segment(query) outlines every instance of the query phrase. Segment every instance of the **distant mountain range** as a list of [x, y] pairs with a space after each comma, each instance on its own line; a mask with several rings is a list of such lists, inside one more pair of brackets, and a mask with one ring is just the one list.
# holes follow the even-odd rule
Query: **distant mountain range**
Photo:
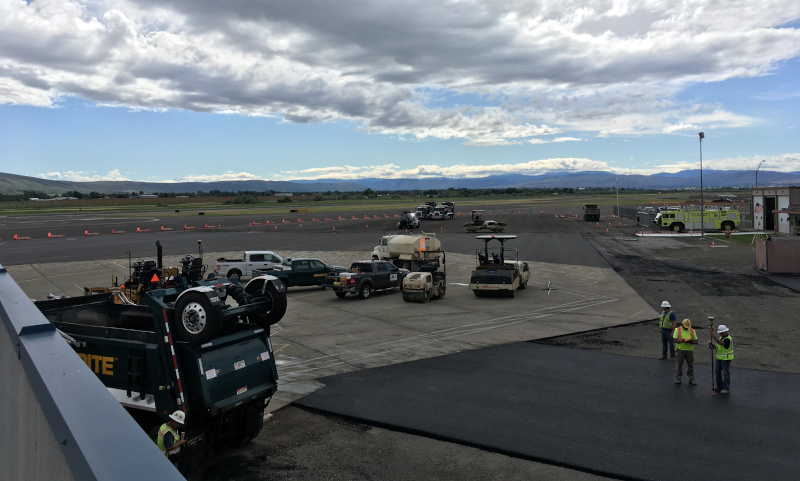
[[[451, 178], [443, 177], [419, 179], [389, 179], [367, 178], [355, 181], [345, 180], [328, 180], [268, 181], [260, 180], [238, 181], [163, 183], [132, 181], [113, 181], [79, 182], [48, 180], [0, 172], [0, 193], [9, 194], [21, 193], [25, 190], [56, 194], [62, 194], [69, 191], [111, 193], [133, 192], [156, 193], [193, 193], [217, 190], [226, 192], [249, 191], [261, 192], [266, 191], [301, 193], [324, 192], [358, 192], [368, 188], [377, 191], [468, 189], [545, 188], [612, 188], [663, 189], [700, 188], [700, 170], [688, 170], [670, 174], [666, 173], [650, 175], [617, 175], [612, 173], [591, 171], [552, 173], [537, 175], [506, 174], [475, 178]], [[753, 171], [727, 171], [703, 170], [703, 188], [735, 187], [740, 188], [754, 187], [756, 178]], [[777, 185], [783, 186], [800, 185], [800, 172], [787, 173], [770, 171], [759, 171], [758, 186]]]

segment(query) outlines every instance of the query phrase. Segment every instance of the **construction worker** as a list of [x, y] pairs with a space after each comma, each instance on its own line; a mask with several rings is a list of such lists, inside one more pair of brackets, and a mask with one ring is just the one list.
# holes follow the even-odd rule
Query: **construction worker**
[[672, 337], [677, 325], [677, 321], [675, 313], [670, 310], [672, 305], [666, 300], [661, 303], [662, 311], [660, 316], [659, 327], [661, 332], [662, 352], [661, 360], [667, 360], [667, 350], [669, 350], [670, 359], [675, 360], [676, 356], [675, 351], [675, 345]]
[[676, 384], [681, 384], [682, 374], [682, 367], [685, 359], [687, 365], [687, 373], [690, 385], [696, 385], [694, 374], [694, 355], [693, 350], [694, 344], [697, 344], [697, 335], [689, 319], [684, 319], [680, 327], [676, 328], [673, 334], [673, 338], [676, 345], [677, 354], [676, 359]]
[[181, 438], [180, 434], [176, 431], [179, 425], [183, 425], [185, 421], [185, 413], [179, 410], [169, 415], [170, 419], [159, 428], [157, 442], [158, 447], [170, 460], [177, 468], [178, 459], [178, 455], [181, 445], [185, 444], [186, 440]]
[[732, 338], [729, 334], [729, 330], [726, 326], [722, 324], [718, 326], [717, 334], [721, 337], [718, 337], [712, 332], [713, 343], [709, 340], [709, 347], [713, 349], [716, 343], [715, 381], [713, 390], [725, 395], [729, 394], [730, 382], [730, 364], [734, 357], [734, 351]]

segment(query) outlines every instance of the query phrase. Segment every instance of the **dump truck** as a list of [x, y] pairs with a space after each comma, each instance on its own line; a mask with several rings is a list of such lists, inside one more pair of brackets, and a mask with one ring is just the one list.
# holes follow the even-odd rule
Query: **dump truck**
[[438, 256], [432, 252], [441, 252], [441, 242], [436, 238], [434, 234], [423, 233], [419, 235], [388, 235], [381, 237], [379, 244], [373, 249], [372, 258], [382, 260], [386, 260], [398, 267], [412, 271], [418, 271], [423, 262], [434, 259]]
[[[531, 277], [530, 269], [527, 263], [519, 260], [517, 250], [505, 247], [505, 242], [516, 238], [516, 235], [496, 235], [479, 235], [475, 237], [484, 242], [483, 249], [476, 250], [476, 269], [472, 271], [469, 287], [476, 297], [495, 296], [502, 296], [515, 297], [518, 289], [525, 289]], [[496, 240], [501, 245], [490, 250], [489, 243]]]
[[455, 203], [450, 201], [445, 201], [441, 203], [444, 207], [444, 219], [447, 220], [451, 220], [454, 218], [455, 212]]
[[427, 204], [420, 204], [417, 208], [415, 213], [416, 217], [420, 220], [430, 220], [432, 212], [432, 208]]
[[115, 397], [153, 438], [170, 413], [180, 410], [186, 414], [186, 422], [180, 429], [185, 432], [186, 444], [181, 447], [178, 465], [184, 473], [224, 447], [240, 445], [254, 438], [262, 428], [264, 409], [277, 389], [278, 377], [268, 327], [282, 319], [286, 308], [286, 292], [281, 282], [271, 276], [261, 276], [242, 286], [237, 279], [191, 282], [184, 276], [171, 287], [148, 290], [142, 294], [142, 304], [133, 304], [120, 288], [78, 297], [39, 301], [35, 304]]
[[584, 212], [583, 217], [584, 221], [594, 221], [596, 222], [600, 220], [600, 209], [598, 205], [592, 204], [584, 204], [583, 207]]
[[439, 299], [445, 297], [446, 289], [445, 252], [441, 251], [427, 251], [429, 259], [420, 263], [419, 271], [410, 273], [403, 279], [402, 288], [402, 297], [404, 301], [411, 302], [420, 302], [424, 303], [434, 299]]

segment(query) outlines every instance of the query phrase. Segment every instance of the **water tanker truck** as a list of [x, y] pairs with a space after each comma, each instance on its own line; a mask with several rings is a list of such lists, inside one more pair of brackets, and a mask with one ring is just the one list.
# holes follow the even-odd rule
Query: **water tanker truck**
[[387, 260], [399, 268], [407, 269], [412, 272], [419, 271], [424, 262], [439, 258], [441, 249], [441, 242], [432, 234], [424, 233], [420, 235], [388, 235], [381, 237], [380, 242], [373, 250], [372, 255], [373, 259]]

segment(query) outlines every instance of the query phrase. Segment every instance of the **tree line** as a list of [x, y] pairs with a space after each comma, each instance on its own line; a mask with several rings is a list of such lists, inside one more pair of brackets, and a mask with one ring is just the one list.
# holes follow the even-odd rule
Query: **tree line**
[[[615, 193], [626, 194], [677, 191], [683, 191], [687, 189], [647, 189], [600, 187], [590, 187], [578, 189], [570, 187], [552, 188], [493, 188], [472, 189], [451, 187], [446, 189], [402, 190], [375, 190], [368, 188], [363, 191], [342, 192], [338, 191], [312, 192], [296, 192], [291, 194], [305, 196], [313, 201], [344, 200], [363, 198], [393, 197], [422, 197], [446, 200], [456, 198], [510, 196], [535, 197], [562, 195], [610, 194]], [[68, 191], [56, 196], [52, 196], [42, 191], [24, 190], [20, 193], [8, 194], [0, 193], [0, 201], [26, 201], [32, 198], [45, 199], [60, 197], [83, 199], [124, 198], [134, 198], [140, 195], [157, 195], [161, 198], [185, 197], [228, 198], [226, 203], [241, 204], [257, 203], [259, 197], [273, 197], [277, 194], [274, 190], [264, 191], [225, 191], [214, 189], [207, 192], [202, 191], [192, 192], [149, 192], [137, 191], [112, 193]], [[291, 197], [281, 195], [277, 202], [292, 202]], [[724, 188], [720, 190], [732, 191], [743, 190], [738, 188]]]

